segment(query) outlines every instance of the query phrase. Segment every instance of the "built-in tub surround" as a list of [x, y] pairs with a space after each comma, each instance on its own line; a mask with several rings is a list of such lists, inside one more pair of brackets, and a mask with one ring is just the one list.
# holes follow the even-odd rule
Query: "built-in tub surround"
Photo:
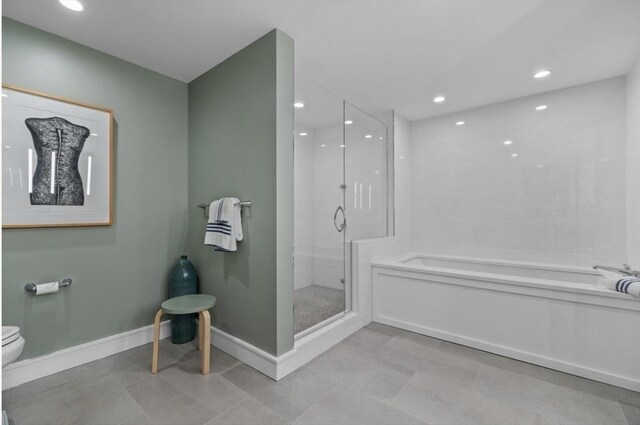
[[496, 262], [495, 260], [441, 256], [430, 256], [417, 255], [401, 260], [400, 264], [413, 267], [429, 267], [476, 273], [496, 274], [519, 278], [551, 280], [564, 283], [582, 285], [579, 287], [593, 288], [600, 276], [598, 272], [575, 267], [560, 267], [553, 265], [543, 265], [532, 263], [521, 263], [509, 261]]
[[[467, 110], [411, 123], [412, 213], [413, 250], [443, 254], [587, 266], [599, 263], [619, 265], [626, 261], [627, 218], [625, 211], [626, 194], [625, 79], [620, 77]], [[547, 105], [545, 110], [535, 110], [539, 105]]]
[[591, 268], [527, 262], [504, 261], [415, 253], [409, 253], [389, 260], [374, 262], [372, 267], [373, 297], [373, 320], [427, 335], [634, 390], [640, 392], [640, 339], [633, 337], [640, 334], [640, 299], [600, 287], [597, 283], [599, 274]]

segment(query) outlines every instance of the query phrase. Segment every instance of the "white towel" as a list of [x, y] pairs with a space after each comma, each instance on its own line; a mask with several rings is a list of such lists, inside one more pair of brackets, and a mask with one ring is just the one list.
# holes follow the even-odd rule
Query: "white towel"
[[209, 210], [209, 218], [204, 241], [205, 245], [212, 245], [215, 251], [230, 252], [237, 251], [237, 242], [243, 239], [242, 227], [240, 209], [241, 208], [239, 199], [235, 198], [222, 198], [211, 203]]
[[632, 296], [640, 298], [640, 279], [632, 276], [622, 276], [616, 273], [600, 270], [601, 277], [599, 280], [598, 284], [611, 290], [632, 295]]

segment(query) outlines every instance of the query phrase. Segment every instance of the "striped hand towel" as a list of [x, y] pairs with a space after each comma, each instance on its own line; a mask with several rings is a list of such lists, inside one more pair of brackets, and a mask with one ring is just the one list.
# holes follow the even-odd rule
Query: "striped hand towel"
[[213, 246], [214, 250], [224, 252], [232, 252], [237, 251], [237, 242], [243, 239], [242, 226], [240, 212], [240, 201], [236, 198], [222, 198], [211, 203], [209, 210], [209, 220], [208, 220], [204, 244]]
[[602, 276], [600, 280], [602, 286], [604, 286], [611, 290], [631, 295], [640, 298], [640, 278], [632, 276], [624, 276], [622, 277], [618, 274], [605, 271], [600, 271]]
[[640, 297], [640, 278], [629, 276], [618, 280], [615, 285], [614, 289], [619, 292], [628, 294], [632, 295], [636, 297]]

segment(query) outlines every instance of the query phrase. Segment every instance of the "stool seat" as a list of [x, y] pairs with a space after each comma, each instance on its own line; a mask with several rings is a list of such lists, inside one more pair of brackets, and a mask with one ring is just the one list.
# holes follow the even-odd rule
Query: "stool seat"
[[201, 372], [204, 376], [209, 373], [210, 365], [210, 314], [208, 310], [215, 306], [216, 300], [215, 296], [204, 294], [192, 294], [172, 298], [165, 301], [161, 304], [161, 308], [156, 314], [154, 322], [152, 361], [152, 366], [151, 370], [152, 374], [157, 373], [158, 369], [160, 323], [163, 314], [175, 314], [173, 315], [198, 313], [199, 317], [199, 349], [201, 352]]
[[215, 306], [216, 300], [215, 296], [204, 294], [192, 294], [172, 298], [165, 301], [160, 305], [163, 311], [168, 314], [184, 314], [197, 313], [204, 310], [207, 310]]

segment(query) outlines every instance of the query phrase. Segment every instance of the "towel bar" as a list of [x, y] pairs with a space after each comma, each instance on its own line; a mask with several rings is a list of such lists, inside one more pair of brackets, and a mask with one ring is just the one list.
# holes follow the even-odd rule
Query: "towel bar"
[[[206, 219], [207, 218], [206, 209], [211, 205], [209, 204], [202, 203], [197, 205], [198, 208], [202, 208], [203, 210], [203, 215]], [[250, 207], [252, 206], [252, 202], [250, 201], [241, 201], [240, 204], [241, 207]]]

